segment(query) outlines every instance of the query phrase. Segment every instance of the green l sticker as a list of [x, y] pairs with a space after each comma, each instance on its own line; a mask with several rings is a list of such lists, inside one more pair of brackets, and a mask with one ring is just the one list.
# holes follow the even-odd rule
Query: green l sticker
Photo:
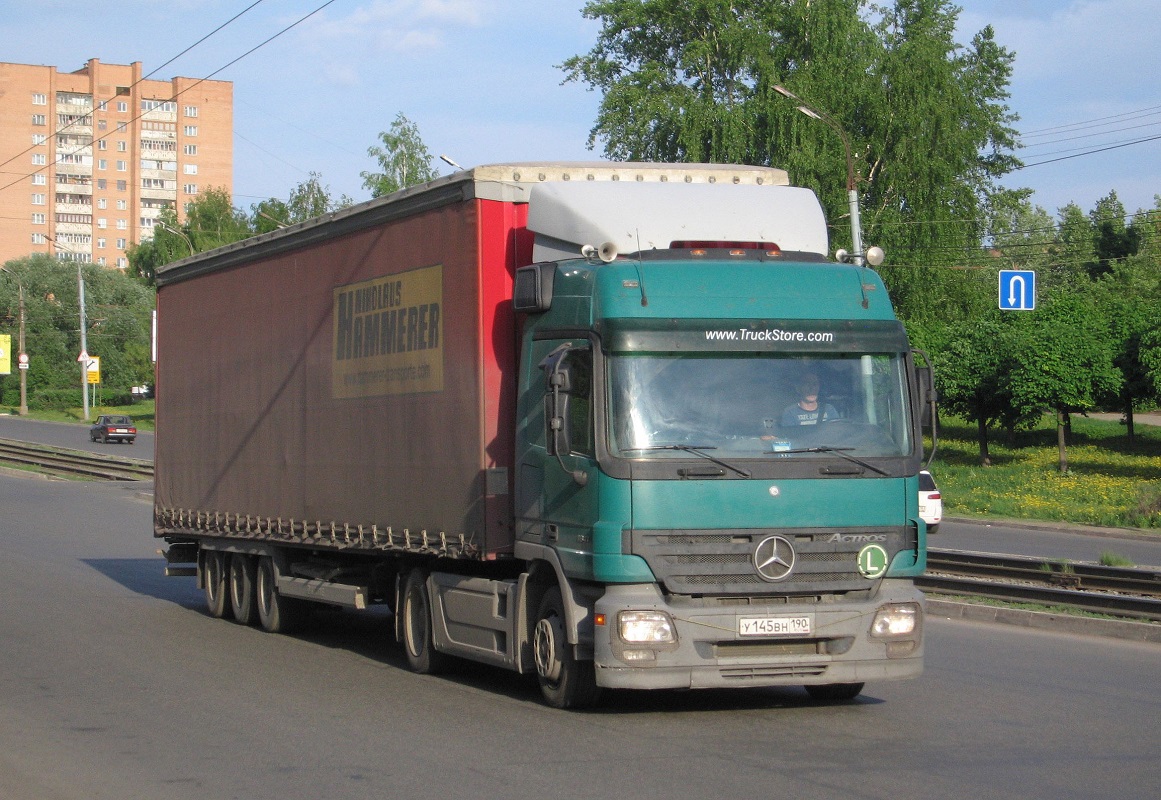
[[861, 574], [868, 579], [875, 579], [881, 577], [886, 573], [888, 566], [888, 554], [882, 546], [875, 544], [866, 545], [859, 553], [857, 560], [858, 568]]

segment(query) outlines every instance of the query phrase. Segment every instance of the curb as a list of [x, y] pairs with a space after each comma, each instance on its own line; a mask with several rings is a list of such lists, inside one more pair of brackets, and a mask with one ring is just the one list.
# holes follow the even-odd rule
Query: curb
[[[1116, 528], [1092, 526], [1060, 521], [1038, 520], [1028, 520], [1000, 518], [950, 517], [945, 516], [941, 523], [951, 522], [957, 524], [973, 525], [986, 527], [999, 526], [1030, 530], [1043, 530], [1081, 534], [1099, 537], [1161, 542], [1161, 529], [1155, 532], [1149, 529], [1133, 528]], [[931, 545], [930, 537], [927, 544]], [[936, 532], [935, 537], [940, 536]]]
[[925, 601], [928, 614], [948, 619], [1004, 624], [1025, 628], [1145, 642], [1161, 643], [1161, 625], [1143, 622], [1094, 618], [1055, 613], [972, 604], [929, 598]]

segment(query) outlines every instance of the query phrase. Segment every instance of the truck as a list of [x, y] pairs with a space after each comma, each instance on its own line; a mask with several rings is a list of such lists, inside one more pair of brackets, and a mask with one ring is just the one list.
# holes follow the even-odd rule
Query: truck
[[158, 269], [154, 536], [165, 541], [166, 574], [196, 576], [210, 614], [279, 633], [294, 630], [314, 607], [386, 608], [410, 670], [433, 674], [457, 658], [536, 676], [545, 702], [561, 709], [592, 705], [603, 690], [800, 686], [821, 702], [852, 700], [872, 681], [911, 678], [922, 671], [924, 599], [913, 583], [926, 564], [926, 528], [918, 512], [918, 479], [936, 406], [929, 363], [912, 347], [873, 268], [830, 258], [826, 220], [817, 197], [774, 167], [547, 161], [480, 166], [182, 260]]

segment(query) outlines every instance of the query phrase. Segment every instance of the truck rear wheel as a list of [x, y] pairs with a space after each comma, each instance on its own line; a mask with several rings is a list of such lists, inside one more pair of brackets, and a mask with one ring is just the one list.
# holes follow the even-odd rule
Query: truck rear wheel
[[540, 603], [533, 633], [533, 647], [538, 678], [543, 697], [548, 704], [557, 708], [584, 708], [593, 705], [601, 693], [595, 679], [595, 670], [593, 661], [577, 660], [567, 637], [563, 600], [559, 587], [554, 586], [547, 590]]
[[230, 604], [235, 620], [242, 625], [252, 625], [256, 620], [255, 566], [253, 557], [238, 553], [232, 553], [229, 558], [229, 584]]
[[201, 555], [202, 578], [207, 609], [211, 616], [218, 618], [227, 618], [232, 614], [228, 598], [227, 554], [223, 552], [214, 550], [202, 550]]
[[446, 656], [436, 651], [433, 644], [433, 630], [431, 606], [424, 573], [418, 569], [413, 569], [406, 577], [400, 609], [400, 627], [404, 649], [408, 664], [412, 671], [422, 674], [433, 674], [441, 670], [446, 663]]
[[268, 556], [263, 556], [258, 559], [255, 578], [256, 590], [257, 617], [263, 629], [272, 633], [287, 633], [298, 627], [305, 612], [302, 601], [285, 597], [278, 592], [276, 584], [276, 574], [273, 559]]

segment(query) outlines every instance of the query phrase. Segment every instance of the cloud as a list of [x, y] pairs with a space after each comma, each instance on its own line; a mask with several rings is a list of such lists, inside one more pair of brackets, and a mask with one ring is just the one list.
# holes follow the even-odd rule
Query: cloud
[[344, 16], [322, 21], [311, 27], [311, 37], [321, 50], [333, 53], [337, 46], [343, 55], [352, 55], [363, 49], [385, 52], [402, 52], [435, 51], [445, 46], [448, 35], [458, 29], [479, 26], [482, 22], [483, 0], [373, 0]]

